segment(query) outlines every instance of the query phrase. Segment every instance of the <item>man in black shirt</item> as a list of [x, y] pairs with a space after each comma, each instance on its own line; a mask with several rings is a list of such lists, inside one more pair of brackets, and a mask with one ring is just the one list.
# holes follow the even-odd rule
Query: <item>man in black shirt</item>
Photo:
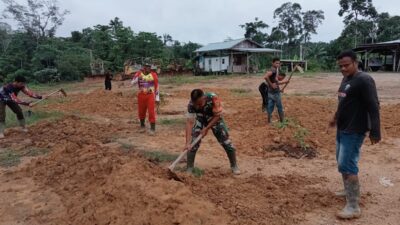
[[358, 71], [357, 55], [352, 51], [343, 51], [337, 58], [340, 69], [343, 75], [343, 79], [338, 91], [338, 107], [333, 120], [329, 123], [332, 127], [336, 125], [337, 129], [336, 144], [336, 157], [339, 171], [342, 175], [344, 186], [344, 190], [335, 194], [341, 196], [346, 196], [346, 205], [344, 209], [337, 213], [338, 218], [349, 219], [361, 217], [361, 211], [359, 206], [360, 188], [358, 177], [358, 163], [360, 154], [360, 150], [366, 134], [369, 130], [369, 137], [373, 145], [381, 141], [380, 126], [379, 103], [375, 83], [371, 76], [363, 72]]

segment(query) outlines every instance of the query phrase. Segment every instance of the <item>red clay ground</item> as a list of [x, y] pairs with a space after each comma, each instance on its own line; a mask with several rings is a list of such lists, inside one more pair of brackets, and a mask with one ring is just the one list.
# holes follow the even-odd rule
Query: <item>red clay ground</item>
[[[390, 95], [390, 91], [397, 93], [389, 79], [400, 81], [397, 75], [382, 74], [382, 77], [375, 76], [382, 98], [382, 126], [384, 140], [380, 145], [370, 146], [366, 140], [360, 165], [361, 171], [363, 217], [355, 221], [339, 221], [333, 214], [344, 205], [344, 200], [333, 196], [333, 192], [341, 187], [334, 159], [334, 130], [327, 130], [327, 123], [335, 109], [335, 90], [341, 76], [329, 75], [306, 78], [295, 77], [284, 98], [284, 103], [289, 123], [282, 127], [266, 125], [266, 117], [262, 111], [257, 89], [260, 78], [253, 76], [215, 79], [212, 84], [204, 81], [176, 86], [172, 83], [163, 85], [166, 103], [162, 105], [157, 137], [151, 137], [137, 132], [135, 98], [133, 92], [125, 87], [109, 92], [96, 89], [83, 93], [74, 93], [64, 100], [50, 102], [36, 110], [55, 110], [64, 112], [66, 116], [56, 121], [42, 121], [30, 127], [30, 132], [26, 135], [12, 129], [7, 131], [7, 139], [0, 141], [0, 153], [11, 152], [25, 157], [47, 152], [44, 156], [28, 157], [18, 166], [1, 169], [0, 180], [0, 224], [191, 224], [355, 224], [396, 224], [400, 218], [400, 194], [398, 190], [400, 165], [400, 108], [398, 95]], [[178, 154], [183, 145], [184, 137], [183, 124], [188, 92], [197, 85], [219, 94], [224, 102], [226, 120], [238, 152], [239, 165], [244, 173], [234, 178], [229, 172], [227, 159], [222, 149], [211, 135], [205, 138], [195, 164], [205, 171], [199, 178], [177, 172], [182, 182], [171, 179], [165, 169], [169, 162], [160, 162], [159, 158], [149, 158], [148, 151], [166, 154]], [[316, 154], [312, 158], [295, 151], [305, 146], [313, 148]], [[394, 187], [384, 187], [379, 182], [380, 177], [387, 177], [394, 183]], [[290, 157], [292, 152], [297, 158]]]

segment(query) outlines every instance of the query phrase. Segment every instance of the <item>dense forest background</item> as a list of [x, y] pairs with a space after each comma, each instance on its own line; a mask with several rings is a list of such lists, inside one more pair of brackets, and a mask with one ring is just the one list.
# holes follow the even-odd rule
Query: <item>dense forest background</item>
[[[118, 17], [111, 19], [109, 23], [86, 28], [80, 31], [73, 31], [69, 37], [55, 37], [56, 29], [61, 26], [70, 12], [60, 8], [56, 0], [27, 0], [25, 4], [20, 4], [12, 0], [1, 0], [3, 8], [0, 23], [0, 75], [5, 81], [9, 81], [18, 75], [24, 75], [32, 82], [46, 83], [50, 82], [82, 80], [85, 76], [90, 75], [90, 62], [94, 59], [100, 59], [104, 61], [106, 69], [112, 72], [119, 72], [123, 70], [124, 63], [127, 59], [140, 58], [150, 58], [159, 60], [163, 68], [175, 61], [183, 62], [185, 68], [191, 70], [195, 55], [193, 51], [200, 47], [200, 44], [191, 42], [185, 43], [175, 40], [168, 34], [158, 34], [154, 32], [142, 31], [134, 31], [123, 23]], [[324, 20], [324, 12], [320, 10], [303, 11], [300, 4], [289, 2], [285, 3], [274, 11], [273, 18], [278, 21], [278, 25], [270, 29], [267, 23], [256, 18], [252, 21], [238, 26], [243, 27], [244, 37], [249, 38], [267, 47], [283, 50], [282, 58], [298, 59], [303, 58], [309, 61], [309, 68], [314, 71], [330, 71], [335, 69], [335, 57], [342, 49], [350, 49], [362, 43], [370, 43], [400, 39], [400, 16], [394, 15], [384, 12], [377, 12], [371, 0], [339, 0], [340, 10], [338, 14], [342, 17], [345, 26], [340, 36], [328, 43], [322, 42], [311, 42], [311, 35], [317, 35], [318, 27], [322, 25]], [[13, 20], [20, 26], [16, 30], [4, 21]], [[268, 55], [260, 59], [262, 67], [266, 67], [269, 61]]]

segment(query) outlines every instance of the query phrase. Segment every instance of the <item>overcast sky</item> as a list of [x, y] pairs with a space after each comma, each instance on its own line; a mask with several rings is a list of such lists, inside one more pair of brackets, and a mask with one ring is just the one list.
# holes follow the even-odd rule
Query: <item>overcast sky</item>
[[[228, 37], [235, 39], [243, 37], [244, 31], [239, 25], [253, 20], [256, 16], [272, 27], [277, 24], [273, 17], [273, 11], [288, 0], [281, 0], [270, 1], [264, 0], [140, 0], [59, 0], [61, 7], [71, 11], [63, 25], [58, 29], [57, 36], [69, 36], [71, 31], [78, 30], [98, 24], [108, 24], [112, 18], [118, 17], [123, 21], [125, 26], [130, 26], [134, 32], [142, 31], [155, 32], [160, 35], [166, 33], [171, 35], [173, 39], [183, 42], [193, 41], [201, 44], [222, 41]], [[329, 41], [338, 37], [343, 27], [342, 18], [338, 16], [339, 0], [298, 0], [304, 11], [313, 9], [325, 11], [325, 19], [323, 23], [318, 29], [318, 35], [312, 35], [312, 41]], [[379, 12], [388, 12], [392, 15], [400, 15], [400, 5], [399, 0], [374, 0], [373, 3]]]

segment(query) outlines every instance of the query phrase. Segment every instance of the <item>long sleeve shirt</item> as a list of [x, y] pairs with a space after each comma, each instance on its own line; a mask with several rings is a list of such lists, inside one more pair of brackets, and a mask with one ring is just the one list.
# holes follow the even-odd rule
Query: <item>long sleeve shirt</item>
[[34, 93], [25, 86], [21, 87], [16, 87], [13, 83], [5, 85], [2, 87], [0, 87], [0, 100], [5, 102], [8, 101], [13, 101], [17, 103], [18, 104], [25, 105], [29, 105], [29, 102], [22, 101], [22, 100], [17, 97], [20, 91], [32, 98], [41, 99], [41, 96], [37, 94]]
[[381, 139], [380, 122], [380, 107], [375, 83], [372, 77], [363, 72], [359, 72], [352, 76], [344, 77], [338, 91], [338, 98], [339, 102], [335, 118], [336, 116], [337, 126], [338, 130], [353, 133], [364, 133], [370, 130], [370, 136], [376, 139]]

